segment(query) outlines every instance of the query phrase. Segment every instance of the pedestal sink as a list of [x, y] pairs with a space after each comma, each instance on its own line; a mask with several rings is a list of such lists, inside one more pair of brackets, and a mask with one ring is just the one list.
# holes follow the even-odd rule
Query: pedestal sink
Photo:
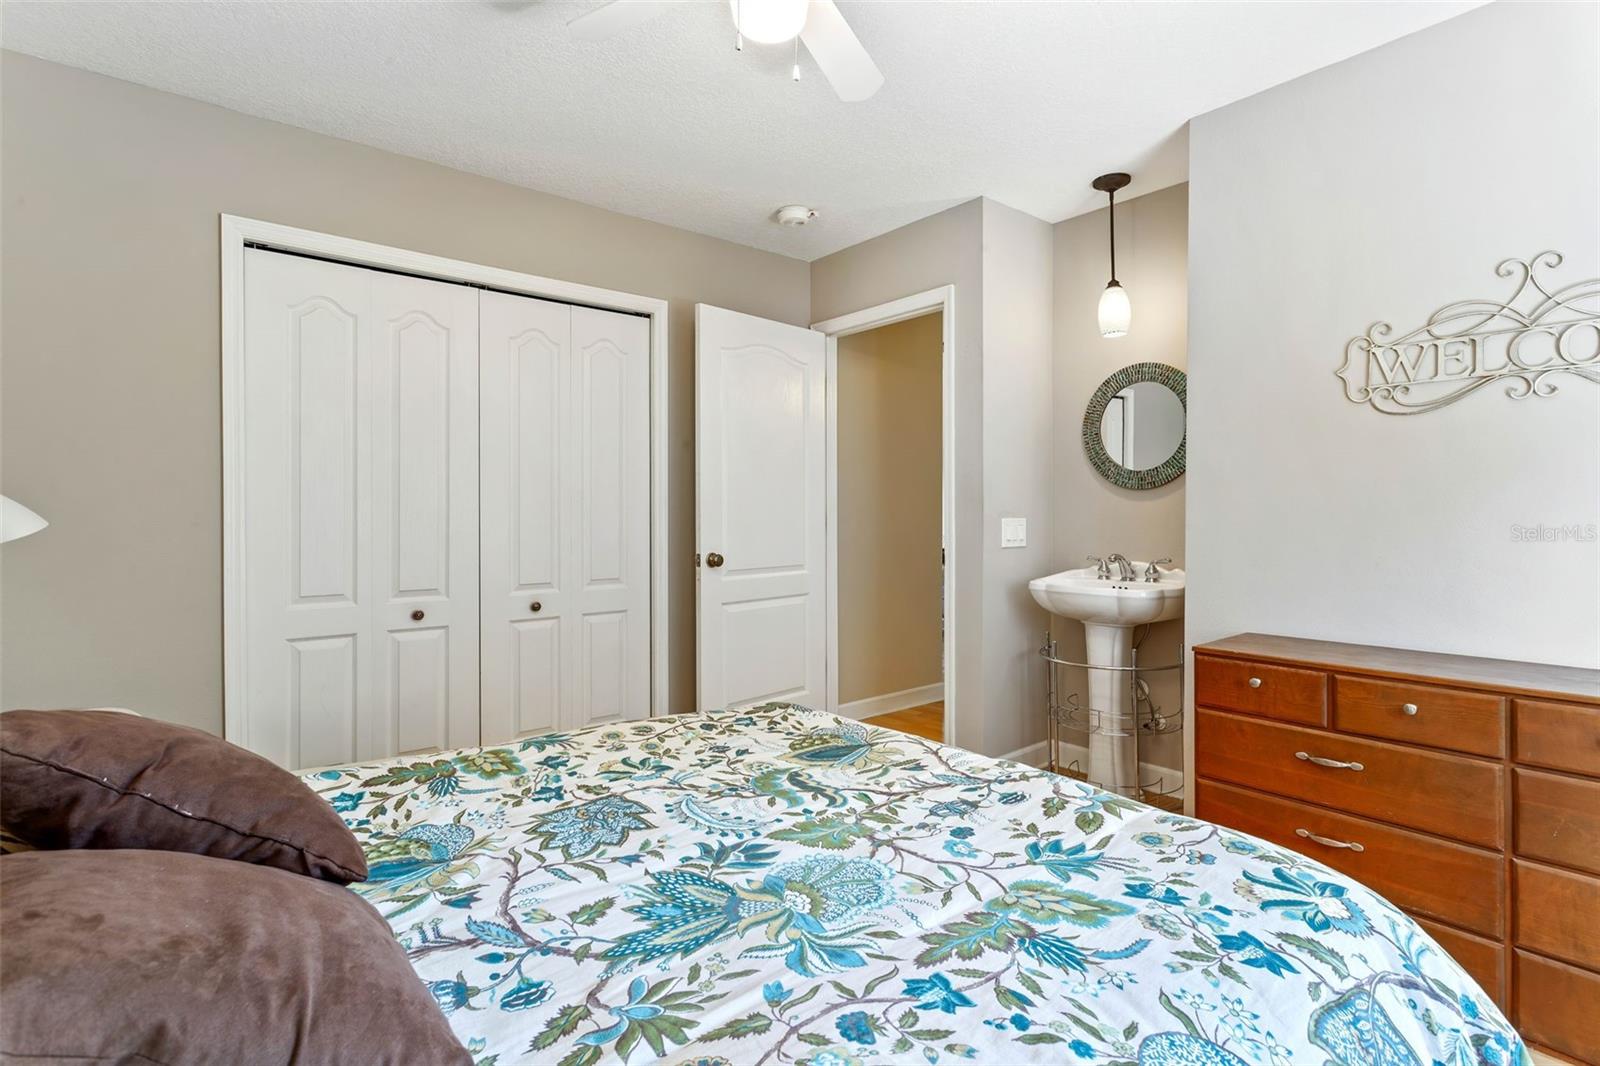
[[1082, 622], [1085, 627], [1089, 706], [1102, 726], [1090, 733], [1088, 776], [1097, 785], [1123, 795], [1138, 796], [1139, 788], [1137, 745], [1133, 737], [1135, 708], [1127, 670], [1093, 668], [1131, 666], [1133, 627], [1182, 617], [1186, 573], [1180, 569], [1162, 570], [1158, 581], [1145, 581], [1146, 562], [1134, 562], [1136, 580], [1101, 579], [1093, 566], [1068, 570], [1032, 581], [1028, 587], [1036, 602], [1052, 614]]

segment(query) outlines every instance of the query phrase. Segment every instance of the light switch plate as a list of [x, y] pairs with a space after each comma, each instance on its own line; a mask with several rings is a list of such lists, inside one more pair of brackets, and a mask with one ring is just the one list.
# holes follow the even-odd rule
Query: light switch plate
[[1026, 517], [1002, 517], [1001, 522], [1001, 539], [1000, 546], [1004, 548], [1025, 547], [1027, 542]]

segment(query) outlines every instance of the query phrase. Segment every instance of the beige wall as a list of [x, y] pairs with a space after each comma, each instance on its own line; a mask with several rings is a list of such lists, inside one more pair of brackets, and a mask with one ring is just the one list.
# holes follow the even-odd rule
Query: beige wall
[[973, 200], [811, 263], [812, 321], [821, 321], [945, 285], [954, 285], [954, 439], [957, 452], [954, 474], [955, 550], [951, 555], [953, 594], [947, 609], [948, 624], [955, 628], [956, 654], [946, 673], [946, 698], [956, 710], [953, 742], [973, 750], [984, 750], [985, 703], [983, 673], [983, 409], [983, 201]]
[[[1027, 588], [1029, 580], [1054, 572], [1052, 470], [1052, 300], [1053, 257], [1051, 224], [985, 199], [983, 243], [983, 345], [984, 682], [985, 752], [1041, 759], [1046, 727], [1044, 664], [1038, 655], [1045, 618]], [[1027, 518], [1027, 546], [1002, 549], [999, 540], [1002, 518]]]
[[[1107, 214], [1104, 209], [1057, 223], [1054, 228], [1055, 291], [1054, 386], [1056, 417], [1054, 479], [1056, 553], [1060, 569], [1086, 565], [1085, 555], [1105, 556], [1115, 551], [1137, 559], [1169, 557], [1184, 565], [1185, 476], [1157, 489], [1137, 491], [1118, 488], [1101, 478], [1089, 464], [1081, 439], [1083, 411], [1104, 378], [1127, 364], [1150, 361], [1187, 368], [1187, 257], [1188, 185], [1181, 184], [1117, 203], [1117, 272], [1133, 303], [1130, 333], [1114, 340], [1101, 337], [1098, 327], [1097, 303], [1108, 279]], [[1140, 648], [1141, 662], [1176, 662], [1183, 630], [1181, 620], [1156, 625]], [[1141, 758], [1173, 768], [1182, 767], [1181, 737], [1142, 741]], [[1064, 658], [1084, 661], [1083, 626], [1057, 618], [1052, 628]], [[1165, 712], [1178, 709], [1182, 697], [1176, 673], [1150, 677], [1154, 699]], [[1083, 671], [1062, 670], [1064, 692], [1088, 692]], [[1066, 738], [1083, 744], [1082, 735]]]
[[839, 700], [842, 704], [939, 683], [942, 678], [941, 616], [942, 464], [942, 315], [934, 313], [839, 339], [837, 370]]
[[[1044, 733], [1043, 670], [1036, 651], [1044, 622], [1026, 587], [1028, 579], [1050, 572], [1054, 551], [1050, 471], [1052, 462], [1052, 250], [1049, 224], [989, 200], [979, 198], [812, 263], [812, 319], [821, 320], [950, 283], [955, 286], [954, 416], [955, 550], [949, 557], [954, 593], [946, 613], [957, 639], [954, 662], [946, 665], [946, 697], [955, 709], [954, 743], [989, 754], [1035, 756]], [[1028, 518], [1028, 547], [1000, 549], [999, 520], [1010, 515]]]
[[3, 259], [3, 400], [0, 404], [0, 484], [52, 522], [48, 531], [4, 547], [0, 591], [2, 705], [117, 705], [215, 731], [221, 728], [221, 520], [218, 214], [231, 213], [562, 279], [665, 298], [671, 306], [669, 446], [672, 694], [675, 706], [694, 705], [692, 304], [698, 300], [796, 324], [808, 322], [810, 269], [805, 263], [604, 211], [5, 51], [0, 56]]

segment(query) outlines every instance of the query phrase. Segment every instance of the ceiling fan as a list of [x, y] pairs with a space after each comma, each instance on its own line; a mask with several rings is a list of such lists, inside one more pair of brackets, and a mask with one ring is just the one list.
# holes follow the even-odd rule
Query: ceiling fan
[[[735, 31], [735, 47], [741, 49], [745, 40], [762, 44], [803, 43], [840, 99], [851, 102], [869, 99], [883, 84], [884, 78], [832, 0], [729, 0]], [[568, 22], [569, 31], [580, 40], [603, 40], [639, 26], [673, 4], [639, 0], [612, 0]], [[793, 76], [799, 78], [798, 61]]]

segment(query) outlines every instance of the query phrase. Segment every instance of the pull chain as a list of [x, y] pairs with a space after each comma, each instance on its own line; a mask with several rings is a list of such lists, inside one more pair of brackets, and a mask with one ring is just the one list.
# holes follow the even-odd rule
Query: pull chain
[[742, 52], [743, 42], [740, 13], [742, 0], [735, 0], [735, 18], [736, 28], [735, 43], [736, 51]]
[[794, 39], [794, 55], [792, 71], [792, 80], [798, 84], [801, 78], [798, 60], [798, 45], [799, 39], [798, 36]]

